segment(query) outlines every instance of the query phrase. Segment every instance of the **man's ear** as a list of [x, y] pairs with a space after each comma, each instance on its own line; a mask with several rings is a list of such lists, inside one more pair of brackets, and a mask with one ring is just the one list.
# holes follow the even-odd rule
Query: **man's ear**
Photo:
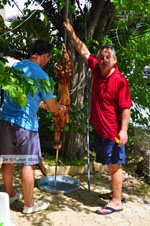
[[49, 53], [45, 53], [43, 54], [44, 58], [47, 58], [48, 54]]
[[117, 56], [114, 57], [115, 63], [117, 62]]

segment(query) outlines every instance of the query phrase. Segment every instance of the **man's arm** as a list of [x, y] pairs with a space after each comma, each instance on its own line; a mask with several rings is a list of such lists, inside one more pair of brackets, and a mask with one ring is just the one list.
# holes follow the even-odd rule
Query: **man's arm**
[[48, 109], [46, 109], [53, 113], [61, 111], [65, 111], [66, 109], [67, 108], [63, 105], [61, 105], [53, 98], [49, 99], [46, 99], [44, 100], [46, 104]]
[[69, 21], [68, 19], [67, 22], [64, 22], [64, 26], [66, 30], [70, 33], [73, 43], [73, 44], [75, 48], [81, 56], [85, 61], [87, 64], [88, 62], [88, 58], [90, 54], [89, 50], [88, 49], [84, 43], [79, 39], [75, 33], [75, 32], [72, 26]]
[[117, 136], [117, 137], [120, 141], [118, 146], [120, 146], [126, 144], [128, 140], [128, 136], [127, 132], [128, 128], [128, 124], [130, 119], [130, 108], [124, 108], [122, 111], [122, 119], [121, 128]]

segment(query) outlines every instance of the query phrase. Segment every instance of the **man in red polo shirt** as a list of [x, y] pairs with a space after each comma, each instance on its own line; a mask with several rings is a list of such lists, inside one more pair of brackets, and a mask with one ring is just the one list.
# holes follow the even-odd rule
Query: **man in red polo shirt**
[[[117, 59], [114, 48], [112, 46], [106, 45], [102, 46], [98, 53], [98, 57], [96, 58], [91, 54], [86, 46], [76, 35], [72, 26], [68, 20], [64, 25], [64, 26], [69, 33], [72, 39], [74, 46], [78, 52], [83, 58], [88, 65], [88, 67], [92, 70], [93, 76], [92, 98], [91, 109], [90, 122], [94, 128], [95, 134], [96, 161], [108, 166], [110, 172], [112, 181], [112, 186], [113, 192], [109, 193], [109, 198], [113, 199], [105, 206], [96, 210], [96, 214], [109, 214], [114, 212], [123, 210], [122, 200], [123, 198], [122, 194], [123, 174], [122, 165], [125, 161], [125, 145], [128, 141], [128, 137], [127, 132], [130, 115], [130, 111], [131, 103], [129, 86], [127, 81], [123, 74], [118, 70], [118, 66], [116, 65]], [[119, 143], [116, 142], [116, 137], [119, 141]]]

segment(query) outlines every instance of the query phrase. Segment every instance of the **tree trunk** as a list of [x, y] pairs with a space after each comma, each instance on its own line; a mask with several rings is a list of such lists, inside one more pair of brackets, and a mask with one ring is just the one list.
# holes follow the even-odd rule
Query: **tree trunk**
[[82, 159], [84, 157], [85, 143], [85, 139], [82, 134], [76, 133], [78, 134], [74, 134], [71, 128], [69, 131], [64, 133], [63, 135], [63, 139], [62, 142], [63, 140], [62, 152], [63, 156], [70, 159], [71, 158], [75, 157], [79, 159]]
[[[70, 130], [68, 132], [64, 132], [62, 138], [63, 143], [62, 148], [62, 152], [64, 156], [68, 158], [75, 157], [81, 159], [85, 156], [84, 155], [85, 146], [86, 140], [84, 135], [79, 133], [74, 133], [74, 129], [76, 125], [83, 127], [86, 134], [86, 125], [81, 122], [79, 117], [78, 115], [74, 116], [76, 117], [74, 121], [72, 122]], [[75, 63], [73, 69], [71, 87], [70, 85], [70, 90], [71, 104], [74, 103], [76, 107], [77, 110], [80, 110], [84, 102], [84, 95], [86, 82], [85, 69], [86, 66], [82, 58], [74, 52], [74, 56], [71, 57], [76, 58]]]

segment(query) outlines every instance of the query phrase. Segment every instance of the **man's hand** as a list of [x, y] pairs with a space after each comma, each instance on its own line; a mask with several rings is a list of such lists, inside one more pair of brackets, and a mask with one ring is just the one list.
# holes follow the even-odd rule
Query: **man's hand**
[[61, 112], [65, 112], [67, 109], [65, 105], [59, 105], [59, 111]]
[[[128, 139], [127, 131], [125, 130], [120, 130], [120, 131], [115, 139], [116, 139], [116, 143], [117, 142], [119, 147], [127, 143]], [[119, 139], [119, 143], [118, 141]]]
[[90, 54], [89, 50], [88, 49], [84, 43], [79, 39], [75, 33], [74, 29], [73, 29], [72, 25], [71, 25], [69, 20], [66, 21], [68, 22], [64, 22], [64, 26], [65, 28], [68, 32], [69, 33], [70, 33], [71, 38], [73, 42], [73, 44], [75, 48], [81, 56], [86, 61], [84, 62], [88, 63], [88, 58]]
[[39, 106], [39, 108], [46, 110], [48, 110], [48, 106], [44, 103], [41, 102]]
[[67, 19], [67, 21], [63, 23], [66, 30], [71, 34], [75, 31], [74, 30], [71, 24], [70, 23], [69, 19]]

